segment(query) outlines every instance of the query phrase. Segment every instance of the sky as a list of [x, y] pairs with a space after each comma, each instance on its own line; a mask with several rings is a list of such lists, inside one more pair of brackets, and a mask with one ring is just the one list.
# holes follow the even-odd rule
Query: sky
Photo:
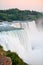
[[17, 8], [23, 10], [33, 10], [43, 12], [43, 0], [0, 0], [0, 9], [6, 9]]

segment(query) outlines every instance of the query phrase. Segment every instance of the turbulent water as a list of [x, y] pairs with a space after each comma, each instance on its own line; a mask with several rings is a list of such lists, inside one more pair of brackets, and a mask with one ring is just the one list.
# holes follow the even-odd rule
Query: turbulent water
[[[7, 24], [3, 23], [5, 24], [0, 24], [0, 45], [2, 45], [3, 46], [5, 50], [10, 50], [16, 52], [23, 60], [29, 64], [34, 65], [43, 65], [43, 31], [42, 30], [38, 30], [38, 28], [36, 26], [35, 21], [31, 21], [33, 22], [26, 22], [28, 23], [24, 22], [19, 23], [18, 27], [19, 25], [18, 29], [17, 26], [15, 29], [14, 24], [15, 23], [11, 24], [9, 22], [9, 26], [7, 22]], [[16, 23], [16, 25], [17, 25], [17, 24]]]

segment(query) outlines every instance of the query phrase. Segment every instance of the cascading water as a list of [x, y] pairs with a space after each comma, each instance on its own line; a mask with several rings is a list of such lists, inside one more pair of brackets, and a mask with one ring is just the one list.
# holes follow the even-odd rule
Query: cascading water
[[[9, 25], [8, 28], [5, 26], [3, 27], [1, 27], [0, 30], [1, 31], [0, 34], [0, 45], [2, 45], [3, 46], [5, 50], [10, 50], [16, 52], [22, 59], [28, 63], [29, 63], [31, 62], [27, 60], [30, 60], [30, 52], [32, 49], [31, 50], [31, 45], [29, 41], [28, 42], [28, 37], [27, 32], [23, 29], [18, 30], [20, 29], [14, 29], [13, 27], [13, 31], [11, 26], [11, 29]], [[29, 54], [27, 54], [27, 51], [29, 51]], [[9, 30], [10, 28], [10, 32]], [[24, 54], [25, 54], [25, 55], [24, 56]]]
[[[43, 32], [41, 31], [39, 32], [36, 26], [35, 21], [31, 21], [33, 22], [22, 22], [18, 24], [20, 24], [19, 28], [20, 26], [20, 29], [15, 29], [13, 26], [14, 22], [11, 26], [9, 25], [10, 26], [6, 25], [8, 26], [4, 25], [4, 28], [3, 26], [2, 28], [0, 24], [0, 45], [2, 45], [3, 46], [5, 50], [10, 50], [16, 52], [23, 60], [29, 64], [34, 65], [43, 65]], [[32, 51], [32, 49], [33, 49], [33, 50]]]

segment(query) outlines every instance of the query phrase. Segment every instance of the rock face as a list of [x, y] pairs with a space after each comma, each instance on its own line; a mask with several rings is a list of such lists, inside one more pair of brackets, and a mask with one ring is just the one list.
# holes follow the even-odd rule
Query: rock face
[[11, 58], [0, 55], [0, 65], [12, 65], [12, 63]]

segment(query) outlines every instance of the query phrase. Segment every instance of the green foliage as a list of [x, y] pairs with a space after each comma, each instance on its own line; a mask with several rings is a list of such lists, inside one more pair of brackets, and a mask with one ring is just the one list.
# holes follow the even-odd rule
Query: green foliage
[[7, 50], [7, 55], [5, 56], [11, 57], [12, 61], [12, 65], [27, 65], [27, 64], [23, 62], [23, 60], [19, 58], [19, 57], [16, 53], [8, 51]]
[[3, 49], [3, 48], [0, 44], [0, 49], [4, 50]]
[[0, 54], [7, 57], [10, 57], [12, 61], [12, 65], [29, 65], [24, 62], [23, 61], [15, 52], [11, 52], [10, 50], [8, 51], [4, 51], [3, 47], [0, 45]]
[[16, 9], [3, 10], [0, 10], [0, 21], [10, 21], [10, 22], [14, 20], [21, 20], [19, 21], [28, 20], [35, 20], [40, 17], [43, 16], [43, 14], [39, 12], [27, 10], [20, 10], [16, 8]]

